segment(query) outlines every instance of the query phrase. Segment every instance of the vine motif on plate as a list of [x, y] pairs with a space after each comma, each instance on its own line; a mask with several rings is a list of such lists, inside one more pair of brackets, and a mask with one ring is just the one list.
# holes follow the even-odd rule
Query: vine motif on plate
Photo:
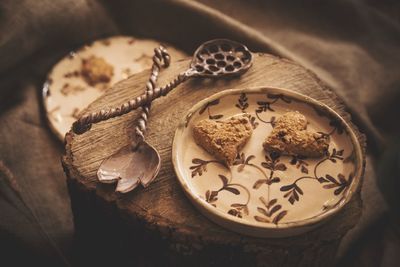
[[212, 115], [210, 109], [213, 106], [215, 106], [219, 104], [220, 102], [219, 98], [214, 100], [207, 103], [199, 110], [199, 113], [200, 115], [203, 114], [206, 110], [208, 114], [208, 118], [211, 120], [218, 120], [222, 118], [223, 116], [222, 114]]

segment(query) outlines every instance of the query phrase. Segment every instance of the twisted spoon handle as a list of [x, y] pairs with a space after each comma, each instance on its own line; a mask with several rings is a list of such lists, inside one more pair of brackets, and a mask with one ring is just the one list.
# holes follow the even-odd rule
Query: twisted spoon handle
[[[150, 78], [146, 84], [146, 95], [151, 95], [156, 87], [156, 83], [158, 76], [159, 72], [162, 67], [168, 67], [170, 64], [170, 56], [165, 48], [161, 44], [159, 47], [154, 49], [154, 55], [152, 59], [153, 61]], [[144, 134], [146, 130], [148, 118], [151, 106], [151, 103], [142, 106], [142, 111], [139, 118], [137, 122], [137, 126], [135, 128], [135, 135], [136, 133], [135, 143], [133, 143], [134, 148], [139, 144], [144, 141]]]
[[190, 68], [188, 71], [181, 73], [172, 81], [164, 86], [155, 88], [151, 91], [147, 91], [147, 92], [131, 100], [130, 100], [118, 107], [114, 108], [103, 109], [99, 111], [84, 115], [74, 122], [72, 128], [73, 132], [77, 134], [82, 134], [90, 129], [92, 124], [107, 120], [111, 118], [117, 117], [123, 115], [132, 111], [138, 108], [146, 105], [151, 103], [155, 99], [159, 97], [167, 95], [170, 91], [186, 80], [191, 77], [192, 70]]

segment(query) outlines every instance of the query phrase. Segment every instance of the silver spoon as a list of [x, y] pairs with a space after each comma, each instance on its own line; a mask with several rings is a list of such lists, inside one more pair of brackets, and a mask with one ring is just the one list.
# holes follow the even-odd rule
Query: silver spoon
[[[145, 93], [127, 102], [116, 108], [103, 109], [99, 111], [84, 115], [74, 123], [72, 129], [77, 134], [81, 134], [89, 130], [92, 124], [125, 114], [140, 107], [150, 105], [153, 100], [161, 96], [165, 96], [181, 83], [192, 77], [204, 77], [217, 78], [225, 76], [231, 76], [240, 75], [247, 71], [252, 65], [252, 55], [248, 48], [242, 44], [230, 40], [222, 39], [216, 39], [202, 44], [195, 52], [191, 63], [189, 69], [178, 75], [173, 81], [162, 87], [152, 88], [148, 89]], [[108, 159], [102, 165], [108, 167], [101, 170], [102, 182], [114, 182], [117, 178], [122, 186], [116, 190], [122, 192], [127, 192], [133, 189], [143, 180], [142, 184], [146, 186], [153, 180], [158, 173], [160, 166], [160, 156], [156, 150], [142, 139], [136, 152], [129, 148], [124, 148]], [[133, 176], [140, 178], [135, 179], [126, 179]], [[126, 177], [124, 178], [120, 177], [116, 177], [117, 175]], [[141, 128], [145, 129], [145, 125]]]
[[[146, 129], [151, 103], [142, 107], [142, 111], [138, 120], [132, 144], [124, 147], [114, 154], [102, 162], [98, 170], [97, 175], [100, 182], [105, 183], [112, 183], [117, 182], [116, 191], [122, 193], [126, 193], [134, 189], [140, 184], [144, 187], [148, 186], [158, 173], [161, 165], [161, 160], [159, 155], [155, 148], [145, 141], [144, 136]], [[170, 63], [170, 57], [167, 51], [164, 47], [160, 46], [154, 50], [153, 62], [151, 75], [146, 85], [146, 92], [152, 91], [155, 87], [159, 72], [162, 67], [168, 67]]]

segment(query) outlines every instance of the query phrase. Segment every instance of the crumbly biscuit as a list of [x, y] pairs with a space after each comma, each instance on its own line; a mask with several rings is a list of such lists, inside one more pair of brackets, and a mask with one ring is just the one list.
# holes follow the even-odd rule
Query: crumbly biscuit
[[329, 136], [320, 133], [307, 131], [307, 117], [296, 111], [286, 113], [276, 120], [274, 128], [263, 144], [264, 150], [268, 152], [277, 152], [281, 154], [294, 155], [298, 155], [308, 157], [319, 157], [325, 155], [329, 147]]
[[193, 128], [193, 135], [196, 143], [218, 159], [224, 161], [231, 166], [235, 159], [237, 154], [243, 147], [251, 136], [253, 130], [249, 120], [245, 115], [238, 117], [233, 117], [225, 121], [215, 121], [207, 119], [198, 122]]
[[81, 73], [83, 77], [88, 84], [92, 86], [94, 86], [99, 83], [106, 83], [110, 82], [113, 75], [113, 68], [114, 67], [109, 64], [102, 58], [94, 56], [82, 60], [82, 66]]

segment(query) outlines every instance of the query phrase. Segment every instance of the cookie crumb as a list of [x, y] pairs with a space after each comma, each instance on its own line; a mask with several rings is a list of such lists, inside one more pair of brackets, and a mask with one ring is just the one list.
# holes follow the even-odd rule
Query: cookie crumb
[[106, 83], [110, 82], [113, 75], [114, 70], [113, 66], [109, 64], [102, 58], [94, 56], [82, 60], [82, 66], [81, 73], [82, 75], [85, 80], [89, 85], [94, 86], [99, 83]]

